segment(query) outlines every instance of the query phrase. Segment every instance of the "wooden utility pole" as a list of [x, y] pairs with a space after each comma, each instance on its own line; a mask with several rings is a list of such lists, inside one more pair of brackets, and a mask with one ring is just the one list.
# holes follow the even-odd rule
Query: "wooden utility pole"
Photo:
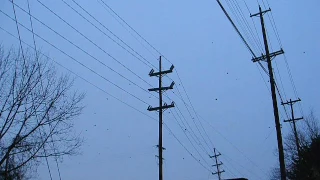
[[295, 122], [299, 120], [302, 120], [303, 118], [304, 117], [296, 118], [294, 116], [293, 104], [297, 102], [302, 101], [300, 99], [292, 101], [293, 100], [289, 99], [291, 100], [284, 103], [285, 102], [280, 103], [284, 106], [285, 105], [290, 105], [291, 109], [291, 119], [287, 120], [284, 120], [284, 122], [292, 122], [293, 124], [295, 138], [297, 151], [298, 153], [299, 159], [301, 156], [300, 147], [298, 135], [297, 131], [296, 124]]
[[218, 161], [218, 157], [222, 154], [218, 153], [217, 155], [216, 148], [214, 148], [214, 155], [209, 157], [211, 158], [215, 158], [215, 165], [212, 165], [212, 166], [217, 168], [217, 171], [214, 173], [211, 174], [213, 175], [217, 174], [218, 175], [218, 179], [221, 180], [221, 174], [226, 171], [222, 170], [221, 172], [220, 167], [220, 166], [224, 164], [220, 161], [219, 163]]
[[163, 180], [163, 151], [162, 132], [163, 119], [162, 118], [163, 110], [174, 107], [174, 102], [173, 102], [169, 105], [168, 106], [165, 102], [163, 105], [162, 95], [163, 91], [170, 90], [168, 89], [173, 89], [174, 83], [173, 81], [170, 86], [166, 87], [162, 87], [162, 76], [172, 72], [174, 68], [174, 66], [172, 65], [169, 70], [163, 71], [162, 70], [162, 66], [161, 57], [160, 55], [159, 62], [159, 72], [154, 72], [153, 68], [149, 73], [149, 77], [156, 76], [159, 78], [159, 87], [157, 88], [152, 88], [147, 90], [152, 91], [158, 91], [159, 95], [159, 107], [153, 107], [149, 106], [148, 109], [150, 111], [159, 111], [159, 142], [158, 146], [159, 156], [159, 180]]
[[266, 54], [260, 57], [252, 58], [253, 62], [262, 61], [267, 61], [270, 80], [269, 79], [270, 82], [272, 97], [274, 113], [275, 122], [277, 134], [278, 147], [279, 159], [281, 176], [281, 180], [286, 180], [286, 172], [284, 156], [283, 146], [281, 130], [280, 120], [279, 116], [277, 100], [276, 93], [274, 76], [272, 66], [271, 58], [284, 53], [282, 49], [279, 51], [272, 53], [269, 52], [269, 50], [266, 31], [264, 21], [263, 15], [272, 10], [269, 8], [268, 10], [262, 11], [261, 6], [259, 6], [259, 13], [254, 14], [249, 17], [258, 16], [260, 17], [260, 19], [265, 48], [265, 52]]

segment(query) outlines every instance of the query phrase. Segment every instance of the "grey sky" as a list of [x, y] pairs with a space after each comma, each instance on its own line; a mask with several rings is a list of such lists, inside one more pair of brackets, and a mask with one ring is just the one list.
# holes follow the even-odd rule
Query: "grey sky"
[[[200, 120], [212, 142], [221, 154], [222, 167], [225, 171], [223, 178], [246, 176], [250, 179], [266, 179], [271, 168], [277, 164], [276, 147], [276, 138], [271, 99], [269, 90], [260, 74], [257, 64], [251, 63], [251, 56], [219, 7], [214, 0], [192, 1], [148, 0], [124, 1], [109, 1], [104, 1], [175, 65], [177, 71], [197, 113], [201, 116]], [[85, 101], [86, 108], [75, 124], [75, 130], [84, 137], [85, 142], [81, 150], [81, 155], [64, 159], [59, 165], [63, 179], [105, 179], [122, 180], [127, 179], [148, 180], [157, 178], [157, 150], [155, 146], [158, 142], [158, 125], [156, 121], [127, 106], [77, 77], [74, 88], [87, 93]], [[104, 64], [98, 62], [69, 43], [38, 22], [33, 19], [35, 33], [57, 46], [68, 54], [127, 91], [147, 102], [146, 104], [136, 99], [80, 65], [36, 36], [37, 47], [44, 53], [94, 84], [146, 114], [157, 119], [157, 114], [147, 111], [148, 104], [157, 107], [157, 99], [112, 71], [105, 66], [108, 66], [145, 89], [151, 87], [76, 32], [35, 0], [30, 0], [31, 12], [34, 16], [82, 48]], [[318, 32], [320, 32], [319, 10], [320, 0], [299, 1], [279, 0], [268, 0], [271, 7], [281, 40], [299, 96], [302, 100], [302, 108], [305, 116], [313, 108], [317, 117], [320, 117], [319, 106], [320, 96], [318, 92], [319, 64], [317, 60], [320, 43]], [[206, 162], [204, 162], [188, 140], [168, 109], [165, 113], [164, 120], [174, 135], [164, 128], [164, 179], [199, 180], [218, 179], [198, 163], [179, 143], [174, 136], [204, 165], [214, 171], [210, 166], [213, 162], [201, 147], [212, 153], [213, 147], [210, 141], [206, 141], [212, 150], [204, 142], [196, 147]], [[148, 76], [150, 68], [129, 54], [64, 4], [61, 0], [40, 0], [47, 6], [124, 65], [153, 86], [157, 86], [157, 79]], [[139, 39], [149, 50], [147, 50], [96, 1], [81, 0], [77, 2], [152, 64], [157, 67], [159, 54]], [[168, 75], [177, 83], [174, 91], [168, 92], [168, 96], [173, 99], [197, 135], [201, 138], [193, 121], [198, 122], [176, 73]], [[274, 60], [276, 76], [281, 77], [287, 98], [295, 98], [283, 55]], [[0, 29], [0, 42], [5, 48], [18, 47], [19, 42]], [[1, 13], [0, 18], [0, 26], [17, 36], [16, 24]], [[266, 18], [272, 51], [280, 50], [279, 45], [267, 15]], [[28, 15], [16, 7], [18, 21], [29, 28], [30, 24]], [[2, 0], [0, 10], [13, 17], [12, 4], [7, 0]], [[22, 40], [33, 46], [32, 34], [20, 26]], [[49, 179], [48, 169], [43, 164], [39, 169], [39, 179]], [[251, 13], [256, 13], [258, 9], [257, 1], [246, 0]], [[255, 30], [243, 1], [238, 1], [252, 29]], [[58, 179], [57, 168], [52, 158], [50, 163], [53, 179]], [[191, 113], [191, 117], [184, 103], [177, 97], [179, 89]], [[261, 30], [258, 17], [253, 19], [261, 39]], [[27, 10], [27, 1], [15, 0], [18, 5]], [[283, 124], [283, 135], [290, 130], [289, 124]], [[172, 64], [164, 59], [163, 68], [169, 68]], [[284, 110], [280, 106], [281, 120], [286, 119]], [[65, 1], [84, 14], [71, 0]], [[87, 16], [86, 16], [107, 34], [113, 36]], [[164, 84], [170, 85], [171, 80], [165, 77]], [[297, 116], [302, 115], [297, 104], [296, 109]], [[220, 1], [228, 8], [226, 0]], [[58, 66], [62, 73], [68, 71]], [[267, 81], [267, 77], [264, 73], [263, 78]], [[166, 103], [171, 102], [165, 97]]]

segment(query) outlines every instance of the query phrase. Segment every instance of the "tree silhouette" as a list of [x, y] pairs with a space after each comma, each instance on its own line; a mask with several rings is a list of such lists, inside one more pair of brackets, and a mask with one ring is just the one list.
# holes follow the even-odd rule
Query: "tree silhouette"
[[44, 158], [51, 157], [58, 157], [75, 154], [82, 141], [80, 137], [72, 133], [73, 123], [73, 119], [79, 115], [83, 108], [80, 104], [85, 94], [80, 94], [71, 90], [73, 82], [67, 75], [59, 75], [53, 66], [42, 56], [33, 55], [29, 53], [21, 54], [11, 50], [5, 53], [3, 47], [0, 47], [0, 168], [2, 176], [8, 176], [13, 174], [23, 167], [31, 166], [34, 167]]
[[[302, 126], [299, 126], [298, 131], [300, 150], [300, 157], [298, 154], [295, 142], [295, 138], [293, 132], [287, 135], [284, 142], [287, 171], [287, 178], [291, 180], [320, 180], [320, 128], [318, 119], [315, 117], [312, 111], [309, 116], [302, 122]], [[279, 175], [280, 173], [278, 168], [274, 168], [271, 174], [271, 180], [278, 180], [280, 176]]]

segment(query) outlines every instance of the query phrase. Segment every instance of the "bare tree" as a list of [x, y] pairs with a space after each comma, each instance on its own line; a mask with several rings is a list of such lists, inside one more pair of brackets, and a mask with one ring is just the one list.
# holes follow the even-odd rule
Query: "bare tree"
[[[286, 165], [287, 169], [288, 179], [296, 180], [297, 171], [303, 171], [308, 174], [308, 170], [311, 170], [312, 165], [313, 165], [317, 158], [319, 158], [319, 154], [310, 154], [310, 150], [312, 146], [319, 142], [320, 136], [320, 126], [319, 121], [314, 114], [312, 110], [309, 115], [301, 122], [299, 124], [298, 128], [299, 146], [302, 153], [302, 157], [299, 157], [297, 149], [295, 137], [293, 131], [286, 135], [284, 141], [284, 146]], [[270, 178], [272, 180], [280, 179], [280, 172], [278, 168], [274, 168], [271, 173]], [[319, 168], [314, 171], [315, 172], [319, 172]], [[310, 168], [308, 169], [299, 169], [301, 168]], [[304, 156], [308, 156], [308, 160], [306, 157]]]
[[66, 75], [59, 76], [53, 65], [49, 63], [43, 56], [38, 56], [27, 53], [23, 55], [12, 50], [5, 52], [2, 46], [0, 49], [0, 171], [7, 176], [11, 173], [17, 172], [17, 170], [29, 165], [36, 166], [44, 157], [61, 157], [65, 155], [75, 155], [82, 141], [76, 134], [72, 133], [73, 121], [81, 112], [83, 108], [80, 104], [85, 95], [72, 90], [73, 81]]

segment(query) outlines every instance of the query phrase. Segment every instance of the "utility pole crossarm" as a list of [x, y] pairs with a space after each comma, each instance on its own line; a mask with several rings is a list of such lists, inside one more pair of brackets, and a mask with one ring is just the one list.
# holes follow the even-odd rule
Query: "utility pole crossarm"
[[223, 173], [224, 172], [226, 171], [224, 170], [221, 171], [212, 173], [212, 175], [214, 175], [218, 174], [219, 175]]
[[157, 76], [165, 74], [172, 73], [174, 68], [174, 65], [172, 65], [169, 70], [162, 71], [156, 72], [155, 73], [153, 68], [149, 73], [149, 76], [152, 77], [153, 76]]
[[271, 11], [270, 7], [268, 10], [262, 11], [251, 15], [250, 13], [250, 17], [259, 16], [264, 14], [270, 11]]
[[211, 156], [208, 157], [212, 158], [215, 158], [221, 155], [220, 152], [219, 154]]
[[284, 120], [284, 122], [291, 122], [301, 120], [305, 118], [302, 117], [300, 118], [290, 119], [288, 120]]
[[166, 87], [154, 88], [147, 89], [150, 91], [159, 91], [159, 90], [163, 91], [173, 89], [174, 84], [176, 83], [172, 82], [170, 86]]
[[[262, 54], [262, 56], [253, 58], [252, 59], [253, 62], [262, 61], [267, 61], [267, 56]], [[271, 59], [279, 55], [284, 54], [284, 53], [283, 49], [280, 50], [269, 54], [269, 55]]]
[[168, 105], [165, 103], [163, 103], [165, 104], [160, 107], [155, 107], [149, 106], [147, 110], [150, 111], [155, 111], [162, 110], [170, 108], [173, 108], [174, 106], [174, 102], [173, 102], [169, 105]]
[[301, 99], [299, 97], [298, 99], [293, 101], [291, 100], [286, 102], [282, 102], [281, 105], [291, 104], [301, 101]]
[[218, 164], [212, 165], [212, 167], [219, 166], [223, 165], [223, 163], [221, 162]]

